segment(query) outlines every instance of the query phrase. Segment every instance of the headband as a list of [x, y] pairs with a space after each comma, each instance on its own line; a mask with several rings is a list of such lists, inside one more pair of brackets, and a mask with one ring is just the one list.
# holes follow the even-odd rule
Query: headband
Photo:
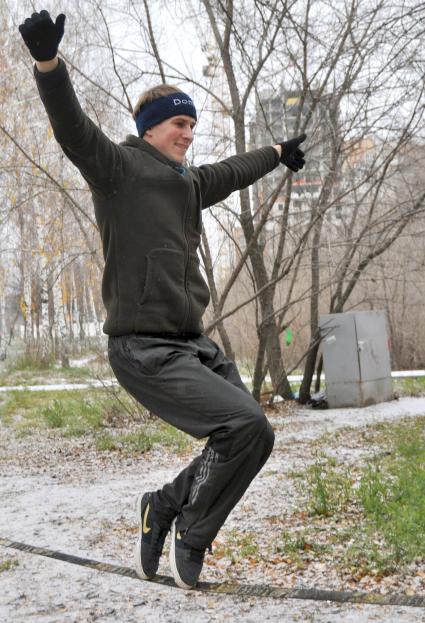
[[196, 110], [192, 100], [188, 95], [182, 92], [176, 92], [165, 96], [160, 97], [150, 102], [143, 105], [135, 118], [137, 128], [139, 136], [142, 138], [146, 130], [156, 125], [169, 118], [179, 115], [187, 115], [197, 120]]

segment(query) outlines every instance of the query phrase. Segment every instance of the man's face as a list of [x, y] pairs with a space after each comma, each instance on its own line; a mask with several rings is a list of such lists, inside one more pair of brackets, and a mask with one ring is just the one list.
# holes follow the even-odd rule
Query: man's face
[[183, 163], [188, 149], [193, 140], [193, 130], [196, 122], [192, 117], [185, 115], [180, 115], [169, 118], [145, 131], [143, 138], [169, 159], [179, 163]]

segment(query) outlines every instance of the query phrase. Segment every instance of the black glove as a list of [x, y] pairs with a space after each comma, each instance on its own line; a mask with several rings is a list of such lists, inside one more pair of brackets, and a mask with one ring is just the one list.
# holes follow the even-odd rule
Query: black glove
[[287, 141], [279, 142], [282, 148], [282, 153], [280, 158], [280, 162], [288, 167], [292, 171], [296, 172], [303, 168], [305, 163], [304, 152], [298, 147], [306, 138], [306, 133], [297, 137]]
[[58, 15], [54, 24], [47, 10], [43, 10], [39, 13], [33, 13], [31, 17], [26, 19], [24, 23], [19, 26], [19, 30], [33, 58], [38, 61], [46, 61], [54, 59], [56, 57], [59, 45], [64, 33], [65, 14]]

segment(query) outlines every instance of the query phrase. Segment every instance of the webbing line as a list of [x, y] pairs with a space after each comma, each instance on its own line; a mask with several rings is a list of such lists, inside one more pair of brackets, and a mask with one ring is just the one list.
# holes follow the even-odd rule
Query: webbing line
[[[381, 605], [391, 605], [425, 607], [425, 595], [385, 594], [369, 593], [357, 591], [346, 591], [326, 590], [313, 588], [307, 589], [292, 589], [263, 585], [256, 585], [233, 583], [227, 583], [199, 582], [195, 590], [203, 592], [253, 597], [267, 597], [275, 599], [296, 599], [339, 602], [340, 603], [349, 603]], [[73, 555], [39, 546], [34, 546], [0, 537], [0, 545], [29, 553], [47, 557], [105, 572], [140, 580], [134, 570], [128, 567], [119, 566]], [[157, 574], [150, 582], [167, 586], [178, 588], [171, 577]]]

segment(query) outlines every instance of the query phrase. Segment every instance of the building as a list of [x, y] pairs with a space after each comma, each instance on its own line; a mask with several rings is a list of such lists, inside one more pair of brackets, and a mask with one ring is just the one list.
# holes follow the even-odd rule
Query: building
[[[322, 94], [313, 90], [306, 94], [281, 88], [277, 91], [265, 91], [256, 101], [255, 116], [250, 125], [250, 138], [251, 148], [272, 144], [298, 135], [304, 132], [309, 136], [306, 145], [306, 165], [297, 175], [293, 176], [289, 201], [289, 222], [292, 226], [304, 224], [309, 221], [313, 207], [317, 204], [327, 175], [331, 169], [332, 143], [338, 135], [338, 111], [332, 94]], [[266, 228], [269, 232], [274, 229], [284, 209], [285, 202], [288, 198], [286, 185], [281, 184], [286, 171], [279, 166], [272, 173], [255, 185], [253, 197], [258, 216], [262, 213], [262, 205], [267, 204], [276, 189], [281, 185], [281, 190], [275, 199]], [[338, 208], [332, 212], [337, 219]]]

